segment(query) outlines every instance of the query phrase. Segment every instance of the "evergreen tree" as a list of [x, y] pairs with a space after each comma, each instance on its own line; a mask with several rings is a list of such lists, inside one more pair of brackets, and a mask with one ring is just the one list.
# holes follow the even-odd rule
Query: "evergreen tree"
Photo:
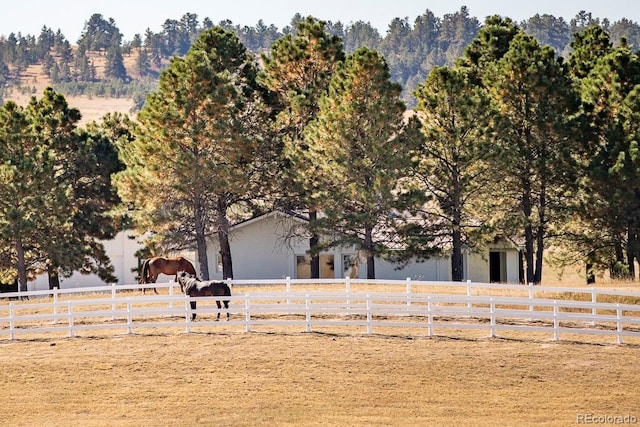
[[506, 53], [494, 65], [487, 68], [483, 80], [501, 114], [510, 124], [499, 140], [501, 155], [495, 167], [497, 183], [497, 211], [503, 215], [499, 220], [506, 235], [523, 241], [526, 266], [526, 280], [530, 283], [541, 283], [543, 258], [548, 238], [554, 233], [550, 225], [560, 223], [567, 214], [566, 207], [570, 205], [571, 195], [575, 190], [576, 176], [572, 156], [576, 149], [576, 134], [571, 132], [570, 119], [577, 111], [577, 100], [565, 65], [550, 47], [541, 48], [533, 37], [520, 33], [513, 38]]
[[377, 29], [376, 29], [368, 22], [358, 21], [347, 26], [344, 37], [344, 49], [346, 53], [350, 54], [361, 47], [367, 47], [371, 49], [377, 49], [381, 40], [381, 37]]
[[550, 45], [556, 52], [563, 53], [569, 44], [571, 39], [571, 35], [569, 25], [562, 17], [558, 18], [548, 14], [538, 14], [521, 23], [521, 27], [526, 33], [532, 35], [542, 45]]
[[122, 36], [113, 19], [105, 20], [102, 15], [97, 13], [92, 15], [85, 25], [82, 33], [77, 43], [78, 45], [83, 47], [88, 51], [106, 51], [111, 47], [121, 46]]
[[120, 46], [113, 44], [107, 51], [106, 57], [105, 72], [105, 77], [119, 80], [125, 82], [129, 80], [124, 64], [124, 60], [122, 54], [122, 50]]
[[638, 239], [640, 219], [638, 201], [640, 193], [638, 187], [637, 134], [638, 89], [640, 84], [640, 61], [627, 45], [622, 45], [599, 59], [591, 71], [581, 82], [582, 94], [582, 117], [589, 131], [585, 140], [583, 161], [587, 172], [587, 178], [584, 204], [580, 215], [589, 227], [583, 237], [584, 241], [588, 246], [590, 259], [596, 266], [609, 268], [613, 277], [635, 277], [635, 262], [640, 256]]
[[464, 55], [456, 61], [457, 65], [469, 68], [472, 82], [476, 84], [482, 84], [482, 78], [488, 66], [501, 59], [509, 49], [512, 40], [521, 31], [511, 19], [495, 15], [488, 17], [476, 36], [464, 50]]
[[363, 47], [348, 57], [332, 78], [328, 92], [321, 97], [318, 118], [304, 130], [305, 150], [297, 150], [290, 156], [297, 170], [319, 178], [307, 191], [315, 195], [325, 215], [316, 225], [335, 236], [328, 244], [333, 247], [354, 243], [367, 258], [367, 279], [375, 278], [375, 257], [385, 252], [388, 243], [390, 218], [396, 204], [398, 183], [405, 175], [411, 162], [411, 157], [421, 141], [417, 120], [404, 121], [405, 106], [400, 99], [401, 87], [391, 82], [388, 67], [382, 56], [375, 51]]
[[612, 50], [609, 34], [598, 25], [592, 25], [581, 32], [575, 34], [573, 39], [570, 44], [572, 52], [569, 58], [568, 62], [572, 76], [579, 80], [584, 79], [591, 71], [595, 66], [598, 61]]
[[488, 232], [481, 224], [481, 204], [492, 195], [485, 192], [493, 176], [490, 166], [496, 151], [493, 141], [496, 112], [492, 108], [488, 94], [484, 88], [470, 83], [466, 69], [440, 67], [433, 70], [416, 91], [418, 102], [417, 112], [426, 138], [420, 153], [419, 159], [412, 171], [414, 187], [419, 193], [417, 211], [421, 226], [408, 228], [414, 235], [410, 242], [413, 252], [417, 254], [433, 252], [434, 244], [439, 247], [446, 246], [451, 247], [451, 265], [452, 281], [463, 281], [463, 247], [472, 248], [480, 245], [481, 235]]
[[0, 110], [0, 127], [2, 150], [0, 194], [6, 195], [0, 205], [0, 234], [3, 245], [0, 251], [14, 261], [21, 289], [26, 290], [27, 280], [43, 272], [48, 272], [50, 287], [59, 287], [59, 276], [69, 276], [75, 269], [84, 272], [97, 272], [106, 280], [113, 281], [113, 270], [102, 246], [97, 240], [113, 238], [115, 225], [108, 212], [118, 201], [110, 180], [111, 175], [121, 167], [111, 142], [97, 134], [79, 131], [76, 126], [81, 117], [78, 110], [69, 108], [63, 96], [48, 88], [41, 99], [33, 98], [25, 110], [10, 102]]
[[224, 278], [234, 278], [228, 234], [233, 211], [239, 204], [252, 198], [257, 187], [265, 182], [257, 174], [258, 157], [262, 152], [260, 126], [268, 121], [262, 114], [261, 100], [255, 82], [257, 67], [251, 56], [233, 33], [216, 27], [202, 33], [184, 58], [173, 57], [169, 67], [161, 74], [159, 89], [148, 96], [144, 107], [138, 115], [139, 126], [135, 131], [136, 139], [121, 148], [123, 159], [129, 168], [118, 176], [119, 191], [124, 200], [137, 208], [132, 217], [140, 231], [154, 230], [160, 246], [170, 251], [196, 247], [202, 278], [209, 279], [209, 263], [207, 251], [207, 237], [213, 233], [217, 234], [220, 245]]
[[[53, 173], [52, 156], [45, 148], [36, 144], [32, 135], [30, 124], [24, 109], [10, 100], [0, 110], [0, 155], [2, 159], [0, 163], [0, 238], [3, 259], [8, 259], [15, 268], [20, 290], [27, 291], [27, 281], [43, 270], [36, 270], [34, 265], [40, 258], [38, 253], [35, 232], [48, 222], [47, 217], [52, 213], [47, 207], [47, 198], [52, 199], [54, 194], [58, 194], [51, 187]], [[12, 265], [4, 265], [6, 269]]]
[[[307, 149], [302, 137], [305, 127], [316, 117], [318, 110], [318, 100], [326, 90], [337, 63], [344, 59], [343, 45], [341, 39], [326, 32], [324, 22], [309, 17], [300, 21], [295, 34], [289, 34], [272, 45], [270, 55], [262, 55], [264, 69], [259, 78], [260, 83], [270, 90], [275, 96], [279, 111], [274, 125], [277, 133], [281, 136], [285, 154], [283, 194], [284, 198], [283, 204], [285, 208], [308, 208], [312, 228], [317, 218], [316, 195], [307, 190], [316, 187], [312, 184], [316, 177], [300, 170], [296, 170], [287, 154]], [[318, 236], [314, 233], [310, 239], [311, 257], [311, 278], [319, 278], [320, 271], [318, 249]]]
[[120, 202], [111, 183], [111, 175], [122, 169], [114, 144], [96, 127], [88, 131], [77, 127], [80, 117], [78, 110], [69, 108], [63, 96], [48, 88], [39, 100], [33, 99], [26, 110], [35, 130], [37, 141], [53, 153], [55, 174], [52, 178], [52, 184], [60, 196], [50, 198], [60, 205], [50, 206], [61, 211], [49, 217], [49, 221], [37, 232], [41, 252], [46, 256], [44, 263], [48, 272], [50, 288], [60, 287], [59, 276], [68, 277], [76, 270], [86, 273], [95, 272], [107, 282], [114, 282], [113, 269], [102, 245], [99, 241], [114, 238], [118, 219], [110, 215], [111, 209]]

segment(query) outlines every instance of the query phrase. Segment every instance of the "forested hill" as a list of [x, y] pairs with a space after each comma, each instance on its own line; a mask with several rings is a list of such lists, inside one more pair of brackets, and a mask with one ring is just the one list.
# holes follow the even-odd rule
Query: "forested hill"
[[[125, 40], [113, 19], [94, 13], [87, 21], [78, 41], [69, 41], [62, 32], [44, 26], [38, 35], [15, 33], [0, 36], [0, 104], [17, 92], [31, 92], [30, 82], [23, 77], [27, 67], [39, 64], [57, 91], [69, 96], [84, 95], [92, 97], [119, 97], [134, 99], [134, 109], [141, 108], [147, 93], [155, 89], [160, 71], [167, 65], [171, 57], [184, 55], [202, 31], [216, 25], [235, 31], [247, 49], [257, 54], [268, 52], [274, 41], [293, 31], [304, 17], [298, 14], [293, 17], [289, 26], [280, 29], [261, 20], [254, 26], [241, 26], [225, 20], [215, 24], [208, 18], [201, 19], [196, 14], [188, 13], [177, 19], [166, 19], [158, 33], [143, 29], [130, 40]], [[393, 80], [402, 85], [404, 98], [409, 106], [413, 105], [413, 91], [435, 66], [448, 65], [461, 56], [464, 49], [475, 36], [483, 22], [479, 19], [469, 15], [467, 7], [462, 7], [459, 11], [439, 17], [427, 10], [412, 21], [408, 18], [395, 18], [389, 24], [386, 34], [382, 35], [366, 20], [348, 23], [326, 21], [327, 32], [342, 37], [346, 53], [350, 53], [363, 45], [375, 49], [384, 55], [390, 67]], [[573, 34], [593, 24], [598, 24], [610, 34], [610, 38], [616, 45], [623, 37], [635, 50], [640, 44], [640, 25], [628, 19], [611, 22], [606, 18], [593, 17], [589, 11], [581, 11], [568, 21], [563, 17], [538, 14], [517, 24], [544, 45], [550, 45], [561, 57], [568, 55]]]

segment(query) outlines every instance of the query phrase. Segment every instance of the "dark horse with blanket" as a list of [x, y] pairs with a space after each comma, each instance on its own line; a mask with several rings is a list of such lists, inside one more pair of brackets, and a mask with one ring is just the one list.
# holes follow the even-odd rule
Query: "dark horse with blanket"
[[[231, 296], [231, 292], [229, 287], [225, 282], [207, 281], [202, 281], [195, 277], [188, 274], [184, 271], [177, 274], [177, 281], [185, 295], [192, 297], [213, 296]], [[230, 316], [228, 309], [229, 305], [229, 300], [224, 300], [224, 305], [227, 312], [227, 320]], [[196, 301], [190, 301], [190, 305], [192, 310], [196, 310]], [[221, 310], [221, 302], [219, 299], [215, 301], [219, 310]], [[196, 315], [195, 311], [192, 314], [192, 320], [195, 320]], [[218, 311], [217, 319], [219, 320], [220, 316], [220, 311]]]
[[[185, 258], [180, 256], [175, 258], [155, 257], [147, 259], [143, 264], [139, 284], [155, 283], [159, 274], [175, 275], [177, 280], [177, 274], [179, 271], [183, 271], [195, 276], [196, 274], [195, 268], [191, 262]], [[142, 292], [146, 294], [146, 287]], [[155, 294], [159, 292], [154, 288]]]

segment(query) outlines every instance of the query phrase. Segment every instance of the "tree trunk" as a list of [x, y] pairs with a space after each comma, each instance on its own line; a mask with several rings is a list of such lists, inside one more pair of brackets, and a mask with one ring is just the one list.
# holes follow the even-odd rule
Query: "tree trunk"
[[526, 282], [536, 284], [536, 279], [534, 271], [534, 235], [532, 223], [532, 213], [531, 190], [529, 184], [525, 182], [522, 199], [522, 205], [525, 224], [524, 228], [525, 232], [525, 249], [526, 271]]
[[204, 230], [200, 230], [196, 229], [196, 238], [197, 252], [198, 262], [200, 269], [200, 275], [203, 280], [209, 280], [208, 258], [207, 251], [206, 239], [204, 234]]
[[319, 242], [319, 237], [315, 231], [314, 227], [317, 220], [317, 211], [314, 209], [309, 209], [309, 223], [311, 227], [310, 248], [311, 263], [310, 268], [311, 269], [310, 274], [310, 279], [316, 279], [320, 278], [320, 257], [318, 248]]
[[25, 257], [24, 248], [20, 239], [16, 240], [17, 263], [18, 277], [19, 287], [20, 291], [28, 291], [26, 269], [26, 264]]
[[365, 236], [363, 244], [363, 248], [366, 252], [367, 260], [367, 279], [375, 279], [375, 260], [372, 235], [372, 227], [367, 226], [365, 229]]
[[461, 234], [459, 226], [454, 225], [452, 236], [452, 246], [451, 265], [452, 281], [463, 281], [463, 266], [462, 247], [462, 243]]
[[637, 243], [638, 245], [637, 235], [634, 231], [632, 226], [629, 226], [627, 233], [627, 255], [628, 277], [631, 280], [635, 280], [635, 260], [637, 257]]
[[222, 230], [218, 230], [218, 235], [220, 246], [220, 253], [222, 261], [223, 273], [223, 279], [232, 279], [234, 278], [230, 246], [228, 233]]
[[537, 230], [536, 241], [536, 254], [535, 265], [534, 280], [534, 284], [540, 284], [542, 281], [543, 257], [544, 251], [544, 225], [540, 225]]
[[56, 289], [54, 288], [60, 289], [60, 283], [59, 276], [57, 268], [51, 265], [49, 265], [47, 270], [48, 276], [49, 289], [51, 290]]
[[622, 244], [619, 240], [614, 243], [615, 264], [614, 262], [610, 267], [610, 275], [612, 279], [623, 279], [625, 276], [624, 267], [626, 264], [624, 257], [624, 252]]
[[596, 283], [596, 279], [595, 274], [593, 268], [593, 264], [595, 256], [595, 252], [591, 252], [587, 255], [586, 268], [586, 281], [588, 285], [590, 284], [594, 284]]
[[204, 219], [204, 214], [202, 210], [202, 206], [199, 201], [195, 201], [194, 206], [194, 218], [197, 252], [198, 262], [200, 270], [200, 275], [203, 280], [209, 280], [210, 276], [209, 274], [208, 261], [207, 246]]
[[220, 252], [223, 270], [223, 280], [234, 278], [230, 245], [229, 240], [229, 230], [230, 228], [229, 221], [226, 215], [227, 209], [226, 203], [220, 198], [217, 206], [219, 222], [218, 227], [218, 238], [220, 246]]

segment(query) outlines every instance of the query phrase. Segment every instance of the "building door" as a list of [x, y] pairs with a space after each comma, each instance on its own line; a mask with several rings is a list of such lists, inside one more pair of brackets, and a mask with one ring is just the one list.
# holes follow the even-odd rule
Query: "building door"
[[489, 258], [489, 281], [492, 283], [503, 283], [507, 282], [506, 261], [506, 252], [494, 251], [490, 251]]

